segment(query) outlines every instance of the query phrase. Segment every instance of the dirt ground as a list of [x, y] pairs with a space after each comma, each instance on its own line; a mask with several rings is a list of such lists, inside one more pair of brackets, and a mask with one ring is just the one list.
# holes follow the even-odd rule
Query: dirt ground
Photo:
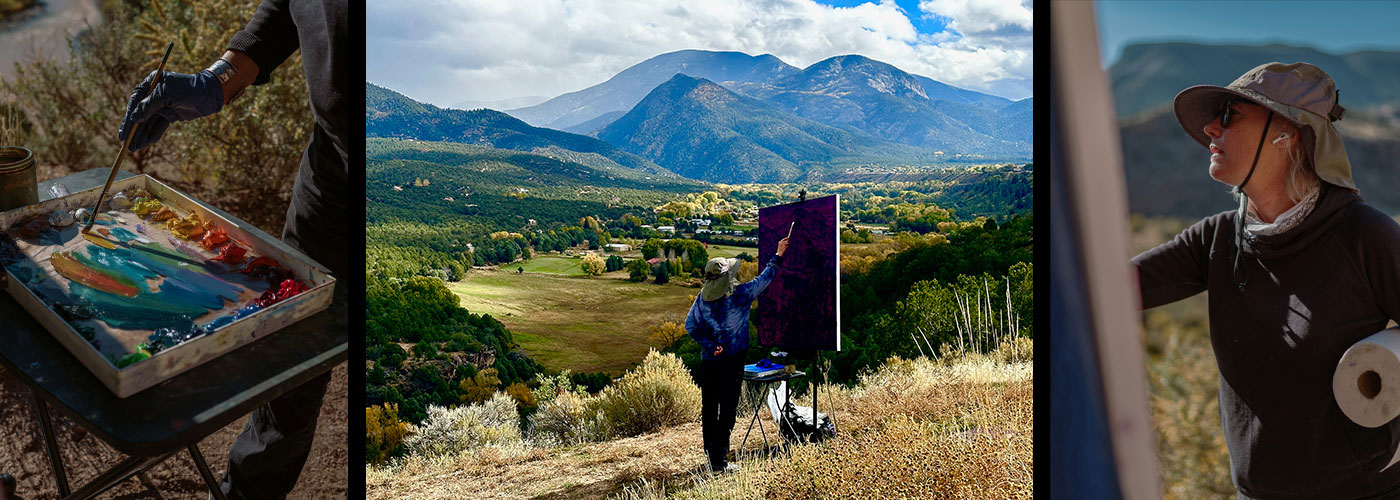
[[[18, 483], [18, 494], [27, 500], [58, 499], [57, 485], [51, 473], [30, 391], [10, 374], [0, 368], [0, 471], [13, 475]], [[346, 498], [347, 494], [348, 455], [347, 450], [347, 403], [348, 387], [346, 363], [334, 368], [321, 411], [319, 423], [310, 456], [295, 489], [287, 498], [302, 499]], [[209, 497], [204, 482], [186, 451], [147, 471], [160, 494], [155, 494], [134, 477], [123, 482], [98, 498], [131, 500], [140, 499], [204, 499]], [[72, 421], [55, 411], [50, 411], [70, 485], [76, 488], [126, 457], [82, 430]], [[248, 420], [246, 416], [205, 438], [199, 446], [215, 476], [221, 478], [227, 464], [227, 453]]]

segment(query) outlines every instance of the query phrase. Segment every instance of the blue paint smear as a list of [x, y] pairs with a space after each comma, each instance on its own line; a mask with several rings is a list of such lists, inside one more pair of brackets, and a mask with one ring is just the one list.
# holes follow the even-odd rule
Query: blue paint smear
[[[121, 272], [123, 276], [137, 278], [143, 285], [145, 280], [163, 276], [167, 277], [160, 286], [159, 294], [163, 294], [171, 300], [179, 301], [182, 305], [189, 304], [197, 305], [212, 310], [224, 307], [223, 300], [236, 301], [238, 297], [238, 288], [218, 278], [180, 267], [167, 265], [147, 254], [126, 249], [109, 250], [101, 247], [91, 246], [88, 251], [92, 259], [81, 259], [80, 262], [100, 270]], [[88, 265], [88, 260], [101, 266]]]
[[202, 328], [203, 333], [208, 334], [233, 322], [260, 310], [262, 308], [255, 304], [250, 304], [231, 315], [223, 316], [215, 319]]
[[208, 309], [200, 306], [181, 305], [175, 302], [164, 292], [155, 294], [143, 293], [134, 298], [127, 298], [96, 290], [76, 282], [70, 282], [70, 289], [72, 296], [93, 309], [97, 318], [115, 328], [137, 330], [153, 330], [161, 328], [170, 328], [181, 329], [193, 327], [193, 318], [207, 313]]
[[140, 236], [124, 228], [114, 228], [110, 230], [112, 236], [117, 238], [120, 241], [126, 242], [137, 239]]
[[[225, 295], [230, 301], [237, 300], [237, 288], [223, 280], [159, 262], [146, 254], [125, 249], [111, 250], [90, 245], [87, 256], [78, 253], [74, 256], [82, 264], [102, 272], [142, 283], [142, 293], [134, 298], [121, 297], [96, 290], [77, 283], [70, 284], [74, 296], [94, 308], [98, 318], [116, 328], [150, 330], [162, 328], [189, 328], [194, 326], [191, 319], [223, 307]], [[158, 293], [150, 293], [144, 285], [145, 280], [165, 276]]]

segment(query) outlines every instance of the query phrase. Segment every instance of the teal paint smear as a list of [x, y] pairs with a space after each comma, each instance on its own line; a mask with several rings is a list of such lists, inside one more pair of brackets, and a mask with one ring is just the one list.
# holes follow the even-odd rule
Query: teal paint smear
[[[144, 292], [148, 291], [143, 280], [165, 275], [158, 294], [184, 305], [196, 305], [212, 310], [223, 308], [225, 298], [232, 302], [238, 299], [238, 288], [216, 278], [178, 267], [164, 265], [149, 258], [146, 254], [125, 249], [111, 250], [93, 246], [89, 248], [90, 259], [82, 258], [79, 262], [104, 272], [110, 270], [120, 272], [125, 276], [141, 279], [139, 287]], [[89, 260], [98, 266], [88, 264]]]
[[193, 289], [202, 290], [231, 302], [236, 302], [239, 297], [240, 288], [233, 284], [206, 273], [193, 271], [185, 268], [168, 265], [152, 259], [146, 259], [147, 255], [135, 253], [139, 261], [161, 274], [167, 277], [167, 282], [172, 279], [189, 284]]
[[123, 242], [128, 242], [140, 238], [140, 236], [127, 229], [118, 227], [120, 228], [114, 228], [110, 230], [112, 236]]
[[160, 276], [143, 265], [131, 261], [124, 256], [114, 251], [93, 251], [107, 249], [92, 244], [88, 248], [88, 256], [78, 252], [74, 252], [70, 255], [80, 264], [98, 271], [108, 276], [132, 286], [143, 292], [150, 291], [145, 280], [158, 278]]
[[70, 288], [72, 296], [93, 309], [96, 317], [114, 328], [136, 330], [153, 330], [161, 328], [186, 328], [193, 327], [193, 318], [207, 313], [208, 309], [200, 306], [191, 306], [175, 302], [164, 292], [154, 294], [144, 293], [134, 298], [121, 297], [96, 290], [72, 281]]

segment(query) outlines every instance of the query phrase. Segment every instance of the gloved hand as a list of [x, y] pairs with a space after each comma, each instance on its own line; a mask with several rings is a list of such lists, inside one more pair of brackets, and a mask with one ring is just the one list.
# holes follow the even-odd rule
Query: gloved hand
[[133, 90], [129, 98], [126, 114], [119, 128], [119, 139], [124, 141], [134, 124], [141, 123], [129, 145], [129, 151], [135, 151], [158, 141], [171, 122], [191, 120], [218, 112], [223, 104], [223, 91], [217, 78], [210, 71], [206, 70], [196, 74], [165, 72], [151, 94], [146, 95], [156, 74], [154, 71]]

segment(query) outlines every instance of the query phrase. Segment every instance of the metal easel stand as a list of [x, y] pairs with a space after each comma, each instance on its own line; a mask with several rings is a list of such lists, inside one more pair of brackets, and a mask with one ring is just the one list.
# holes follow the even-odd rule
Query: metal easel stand
[[[175, 450], [154, 457], [129, 457], [101, 474], [75, 492], [71, 491], [66, 475], [45, 401], [35, 393], [34, 399], [50, 465], [58, 485], [60, 497], [65, 500], [86, 500], [96, 497], [122, 482], [134, 476], [139, 476], [141, 482], [159, 498], [162, 497], [145, 471], [161, 463], [179, 451]], [[218, 500], [225, 500], [217, 480], [213, 475], [196, 443], [188, 444], [187, 449], [200, 472], [213, 497]]]

